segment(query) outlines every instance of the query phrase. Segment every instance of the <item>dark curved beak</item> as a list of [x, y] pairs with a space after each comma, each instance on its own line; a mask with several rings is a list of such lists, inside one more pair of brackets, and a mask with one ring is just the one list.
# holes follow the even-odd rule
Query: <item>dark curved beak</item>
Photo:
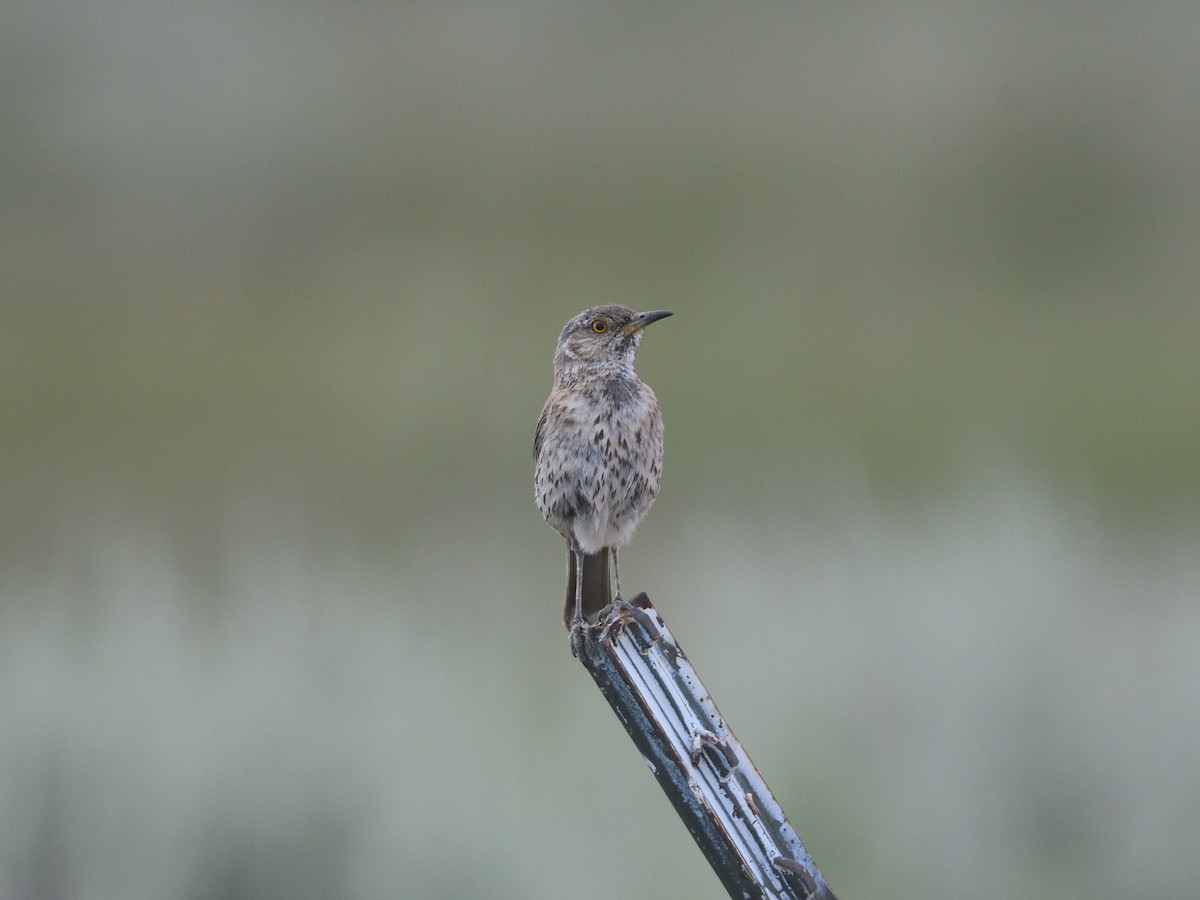
[[664, 310], [655, 310], [637, 313], [622, 329], [622, 333], [627, 336], [643, 329], [654, 322], [674, 314], [670, 311]]

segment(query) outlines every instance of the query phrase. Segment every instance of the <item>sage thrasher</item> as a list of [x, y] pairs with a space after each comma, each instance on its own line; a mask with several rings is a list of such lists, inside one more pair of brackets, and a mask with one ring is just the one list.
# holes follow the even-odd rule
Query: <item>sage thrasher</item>
[[567, 539], [567, 589], [564, 621], [570, 632], [572, 650], [577, 656], [584, 625], [603, 608], [621, 603], [617, 549], [628, 542], [658, 493], [663, 457], [663, 423], [655, 393], [633, 371], [634, 356], [646, 326], [673, 313], [661, 310], [637, 313], [621, 305], [608, 305], [589, 308], [568, 321], [559, 337], [554, 360], [554, 385], [538, 420], [534, 436], [535, 498], [543, 518]]

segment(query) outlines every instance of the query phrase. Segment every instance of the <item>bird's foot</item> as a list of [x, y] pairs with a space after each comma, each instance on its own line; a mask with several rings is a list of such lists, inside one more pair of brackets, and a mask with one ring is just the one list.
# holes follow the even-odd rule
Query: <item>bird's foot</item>
[[611, 603], [601, 610], [598, 619], [601, 626], [599, 638], [601, 644], [610, 643], [620, 632], [624, 625], [630, 605], [618, 594]]
[[599, 620], [601, 624], [599, 639], [601, 643], [609, 643], [618, 636], [628, 621], [632, 618], [638, 618], [642, 612], [641, 608], [617, 595], [615, 599], [600, 612]]
[[600, 615], [600, 642], [610, 642], [616, 639], [630, 621], [637, 623], [656, 641], [662, 636], [660, 631], [648, 597], [645, 593], [641, 592], [629, 601], [618, 596], [610, 605], [602, 609]]

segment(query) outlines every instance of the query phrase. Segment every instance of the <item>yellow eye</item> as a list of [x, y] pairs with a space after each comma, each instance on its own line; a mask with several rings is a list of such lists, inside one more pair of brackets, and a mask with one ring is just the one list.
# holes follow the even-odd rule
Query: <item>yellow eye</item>
[[594, 332], [598, 334], [604, 334], [607, 330], [607, 323], [601, 319], [597, 319], [592, 322], [591, 327]]

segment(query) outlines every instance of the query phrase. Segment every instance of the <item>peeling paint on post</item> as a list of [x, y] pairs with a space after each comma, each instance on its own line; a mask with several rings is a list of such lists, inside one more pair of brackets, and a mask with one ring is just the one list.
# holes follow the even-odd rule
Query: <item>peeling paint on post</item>
[[731, 897], [791, 900], [837, 900], [776, 800], [722, 716], [691, 665], [644, 592], [636, 596], [616, 620], [586, 630], [580, 657]]

